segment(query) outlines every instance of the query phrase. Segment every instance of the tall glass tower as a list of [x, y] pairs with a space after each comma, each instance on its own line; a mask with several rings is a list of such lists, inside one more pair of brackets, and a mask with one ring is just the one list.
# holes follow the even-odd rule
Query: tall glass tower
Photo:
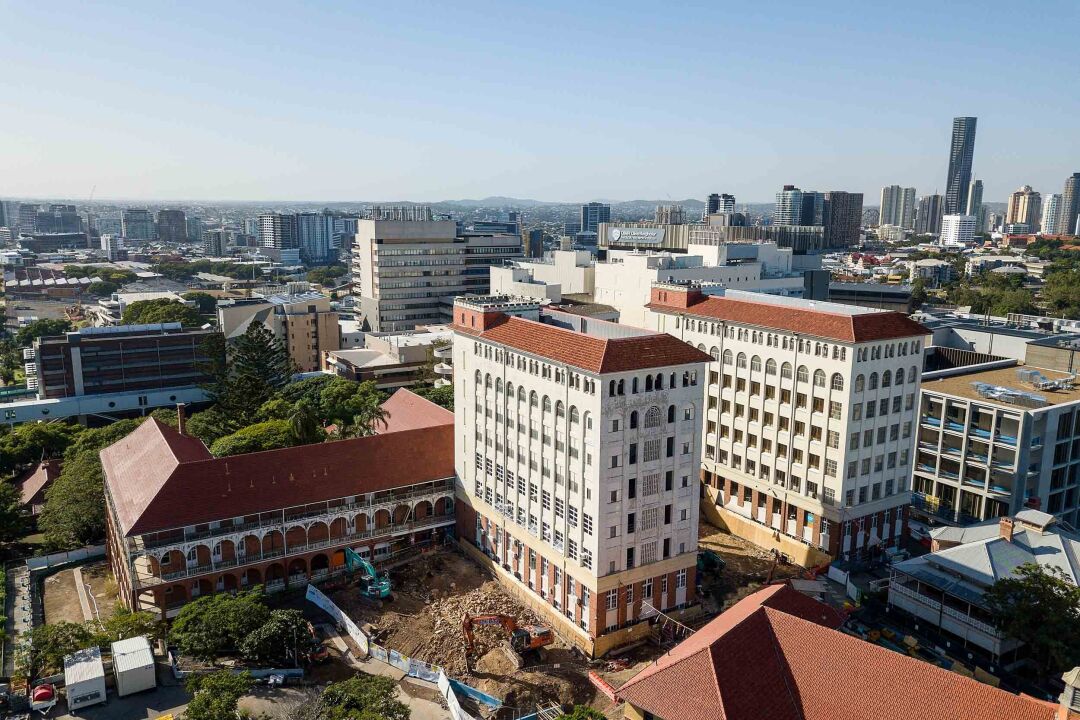
[[946, 190], [944, 214], [962, 214], [966, 211], [971, 175], [977, 118], [973, 117], [956, 117], [953, 122], [952, 136]]

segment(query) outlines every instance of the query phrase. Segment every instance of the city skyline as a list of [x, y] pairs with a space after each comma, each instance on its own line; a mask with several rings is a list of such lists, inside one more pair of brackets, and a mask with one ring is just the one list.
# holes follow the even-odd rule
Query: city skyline
[[[177, 7], [168, 24], [111, 4], [57, 13], [47, 7], [8, 3], [4, 19], [15, 31], [0, 50], [9, 81], [0, 131], [7, 140], [0, 194], [5, 197], [95, 197], [126, 200], [246, 202], [444, 201], [502, 195], [558, 203], [598, 199], [701, 198], [721, 185], [745, 202], [768, 202], [783, 185], [858, 192], [875, 199], [886, 185], [916, 186], [920, 196], [944, 192], [952, 117], [980, 117], [974, 176], [984, 181], [986, 201], [1001, 202], [1024, 183], [1044, 193], [1058, 192], [1080, 158], [1074, 120], [1080, 107], [1079, 80], [1068, 74], [1031, 74], [990, 42], [999, 21], [992, 2], [975, 15], [961, 5], [935, 7], [936, 23], [926, 24], [917, 10], [901, 15], [868, 8], [838, 24], [829, 8], [749, 9], [699, 8], [657, 16], [649, 6], [631, 3], [617, 13], [559, 3], [492, 10], [470, 4], [451, 7], [298, 8], [272, 4], [259, 14], [240, 8]], [[1048, 25], [1033, 15], [1012, 17], [1017, 29], [1040, 35], [1041, 64], [1068, 66], [1069, 30], [1080, 17], [1075, 4], [1059, 2], [1043, 9], [1058, 20]], [[1022, 80], [1027, 88], [1056, 101], [1035, 115], [1002, 110], [998, 90]], [[819, 81], [788, 87], [779, 113], [749, 110], [776, 101], [780, 76], [812, 56]], [[905, 72], [885, 79], [866, 59], [888, 46], [905, 48]], [[970, 81], [960, 88], [926, 81], [955, 57], [964, 57]], [[296, 26], [316, 34], [348, 28], [364, 42], [298, 44]], [[598, 33], [587, 42], [565, 43], [567, 28], [578, 26], [580, 14]], [[1019, 151], [1030, 136], [1056, 137], [1054, 152]], [[600, 79], [599, 90], [582, 99], [573, 90], [586, 75]], [[718, 67], [732, 93], [696, 93], [716, 80]], [[677, 93], [661, 102], [646, 89], [663, 86]], [[781, 39], [763, 54], [759, 40], [765, 32]], [[723, 43], [694, 42], [722, 31]], [[506, 35], [506, 24], [530, 30]]]

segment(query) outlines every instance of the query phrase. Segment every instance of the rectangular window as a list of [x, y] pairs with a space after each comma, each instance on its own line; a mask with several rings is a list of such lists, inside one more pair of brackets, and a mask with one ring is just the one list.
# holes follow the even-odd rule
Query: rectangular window
[[634, 513], [628, 513], [626, 522], [627, 528], [627, 534], [631, 534], [635, 532], [636, 518]]
[[611, 589], [606, 594], [606, 610], [613, 610], [617, 609], [618, 603], [618, 593], [617, 589]]
[[636, 478], [629, 478], [628, 482], [627, 495], [627, 499], [636, 499], [636, 491], [637, 483]]
[[591, 515], [587, 514], [582, 514], [582, 528], [585, 534], [591, 535], [593, 531], [593, 521]]

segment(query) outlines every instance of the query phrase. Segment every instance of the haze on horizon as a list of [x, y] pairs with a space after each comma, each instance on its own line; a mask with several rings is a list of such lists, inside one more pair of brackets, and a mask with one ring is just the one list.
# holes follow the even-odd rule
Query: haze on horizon
[[869, 6], [864, 3], [659, 5], [652, 3], [474, 3], [428, 5], [407, 2], [329, 6], [279, 3], [190, 3], [150, 11], [144, 5], [0, 2], [6, 30], [0, 53], [5, 81], [0, 88], [0, 197], [86, 198], [96, 186], [96, 197], [150, 200], [265, 201], [452, 200], [496, 195], [550, 201], [704, 198], [708, 192], [732, 192], [743, 202], [769, 202], [785, 182], [808, 189], [861, 191], [875, 205], [882, 185], [897, 183], [943, 193], [952, 116], [979, 117], [973, 174], [984, 181], [986, 202], [999, 202], [1023, 183], [1044, 193], [1060, 192], [1065, 176], [1080, 169], [1080, 73], [1076, 72], [1074, 29], [1080, 25], [1080, 3], [1051, 0], [1026, 13], [1002, 1]]

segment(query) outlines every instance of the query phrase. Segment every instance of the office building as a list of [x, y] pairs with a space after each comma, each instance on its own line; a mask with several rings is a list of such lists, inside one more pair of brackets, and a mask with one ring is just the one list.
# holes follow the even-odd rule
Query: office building
[[86, 233], [79, 232], [75, 233], [58, 233], [23, 235], [16, 238], [20, 247], [35, 253], [48, 253], [63, 249], [85, 249], [89, 247], [89, 239]]
[[921, 197], [919, 201], [915, 222], [915, 233], [922, 235], [939, 235], [941, 230], [943, 211], [943, 197], [937, 194]]
[[953, 122], [946, 190], [943, 214], [962, 214], [967, 208], [968, 195], [970, 188], [977, 119], [973, 117], [956, 117]]
[[544, 254], [544, 231], [540, 228], [532, 228], [524, 232], [523, 236], [525, 245], [525, 256], [531, 258], [541, 258]]
[[100, 237], [100, 246], [103, 254], [109, 262], [119, 259], [119, 254], [123, 247], [123, 240], [120, 236], [109, 234], [105, 234]]
[[882, 187], [879, 217], [879, 225], [892, 225], [908, 230], [914, 229], [915, 211], [915, 203], [916, 193], [915, 188], [903, 188], [898, 185]]
[[776, 200], [773, 218], [773, 224], [782, 225], [801, 225], [803, 197], [802, 191], [792, 185], [785, 185], [781, 191], [776, 194]]
[[35, 228], [35, 234], [78, 233], [83, 231], [82, 219], [74, 205], [60, 204], [50, 204], [48, 208], [39, 210], [36, 215]]
[[1030, 232], [1037, 232], [1042, 215], [1041, 198], [1040, 193], [1034, 191], [1030, 185], [1026, 185], [1009, 195], [1005, 220], [1006, 225], [1020, 224], [1028, 226]]
[[654, 223], [661, 224], [680, 225], [686, 223], [686, 215], [683, 206], [675, 204], [670, 205], [657, 205], [654, 212]]
[[1079, 522], [1080, 455], [1072, 456], [1071, 446], [1080, 436], [1080, 396], [1072, 374], [1024, 366], [966, 372], [962, 369], [928, 374], [921, 390], [919, 440], [913, 480], [913, 507], [937, 521], [961, 525], [1014, 514], [1026, 507], [1042, 510], [1071, 524]]
[[317, 265], [329, 263], [336, 255], [333, 248], [335, 231], [335, 219], [332, 215], [324, 213], [306, 212], [295, 214], [295, 225], [297, 241], [297, 246], [300, 251], [300, 259], [305, 263]]
[[611, 212], [610, 205], [597, 202], [590, 202], [581, 206], [580, 228], [577, 232], [583, 232], [598, 233], [600, 223], [610, 222], [611, 218]]
[[[390, 333], [363, 333], [363, 347], [324, 351], [322, 370], [356, 382], [373, 381], [378, 390], [391, 390], [439, 380], [452, 380], [453, 372], [449, 354], [453, 333], [448, 325], [432, 325], [410, 331]], [[437, 352], [446, 357], [437, 357]]]
[[201, 218], [191, 216], [186, 217], [186, 236], [188, 242], [199, 243], [203, 242], [203, 233], [205, 228]]
[[706, 515], [759, 545], [781, 551], [807, 567], [829, 558], [864, 556], [870, 549], [896, 545], [906, 521], [923, 346], [930, 332], [901, 313], [736, 291], [711, 296], [692, 286], [658, 283], [653, 288], [650, 326], [706, 351], [712, 356], [706, 384], [705, 449], [702, 471], [706, 494]]
[[177, 244], [187, 243], [188, 237], [188, 227], [185, 213], [181, 210], [164, 209], [157, 212], [157, 228], [158, 238], [161, 242]]
[[[124, 607], [172, 619], [186, 602], [216, 592], [234, 592], [260, 586], [269, 594], [346, 574], [344, 550], [347, 546], [374, 563], [393, 559], [399, 552], [441, 544], [455, 525], [453, 442], [453, 414], [406, 391], [399, 391], [383, 405], [392, 419], [377, 435], [215, 459], [200, 441], [151, 417], [130, 435], [101, 451], [106, 511], [107, 555]], [[425, 419], [413, 425], [400, 421], [408, 417]]]
[[[965, 210], [963, 214], [974, 216], [977, 222], [977, 226], [981, 225], [983, 206], [982, 208], [983, 185], [982, 181], [977, 179], [972, 179], [969, 188], [966, 206]], [[977, 227], [978, 231], [982, 231], [982, 227]]]
[[297, 231], [297, 216], [290, 214], [268, 213], [258, 216], [258, 239], [259, 247], [275, 250], [289, 250], [298, 248]]
[[298, 372], [314, 372], [320, 370], [323, 352], [340, 349], [340, 330], [338, 314], [331, 308], [329, 296], [311, 291], [292, 294], [219, 301], [217, 308], [218, 326], [228, 340], [241, 336], [252, 322], [261, 322], [284, 344]]
[[178, 322], [103, 328], [85, 328], [58, 336], [45, 336], [34, 341], [38, 399], [46, 399], [115, 393], [126, 393], [197, 386], [209, 381], [206, 369], [211, 359], [206, 350], [207, 341], [220, 334], [215, 330], [183, 329]]
[[1080, 235], [1080, 172], [1072, 174], [1066, 181], [1063, 190], [1058, 223], [1058, 234]]
[[15, 230], [17, 235], [20, 232], [30, 234], [36, 233], [38, 214], [40, 206], [28, 203], [19, 203], [17, 207], [16, 222]]
[[222, 257], [226, 254], [226, 250], [228, 243], [228, 232], [223, 229], [215, 229], [203, 231], [203, 246], [204, 252], [207, 256], [216, 257]]
[[721, 194], [712, 193], [708, 196], [706, 204], [705, 216], [720, 213], [735, 213], [735, 196], [727, 193]]
[[1062, 204], [1062, 195], [1055, 193], [1047, 196], [1043, 205], [1042, 214], [1040, 222], [1040, 232], [1049, 235], [1055, 235], [1059, 233], [1059, 226]]
[[860, 241], [863, 205], [863, 193], [853, 193], [842, 191], [830, 191], [823, 194], [823, 223], [825, 230], [825, 244], [831, 248], [846, 248], [858, 245]]
[[673, 612], [694, 602], [698, 506], [697, 475], [701, 440], [701, 386], [707, 355], [668, 335], [589, 320], [555, 311], [541, 313], [538, 303], [512, 298], [493, 296], [458, 298], [454, 306], [455, 415], [457, 428], [455, 453], [459, 487], [458, 515], [463, 545], [490, 566], [494, 573], [563, 637], [592, 657], [648, 636], [650, 623], [643, 622], [643, 602], [660, 611]]
[[153, 217], [149, 210], [130, 208], [121, 211], [121, 234], [128, 242], [142, 242], [155, 240], [155, 226]]
[[940, 245], [968, 245], [974, 241], [976, 222], [974, 217], [967, 215], [944, 215], [942, 219], [942, 226], [940, 240]]

